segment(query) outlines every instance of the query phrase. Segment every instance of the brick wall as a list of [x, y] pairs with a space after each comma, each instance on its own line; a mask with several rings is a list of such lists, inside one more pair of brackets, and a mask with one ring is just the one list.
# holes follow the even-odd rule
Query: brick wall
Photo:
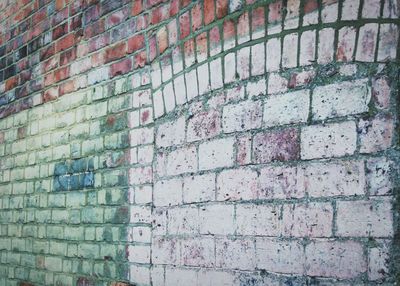
[[399, 46], [400, 3], [396, 0], [296, 0], [266, 1], [244, 0], [52, 0], [1, 0], [0, 8], [0, 285], [30, 286], [49, 285], [166, 285], [353, 285], [396, 284], [399, 271], [399, 134], [398, 130]]

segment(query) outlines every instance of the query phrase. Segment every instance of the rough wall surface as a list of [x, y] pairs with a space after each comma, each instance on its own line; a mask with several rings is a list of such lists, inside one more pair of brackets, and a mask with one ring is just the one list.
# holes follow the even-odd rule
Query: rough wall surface
[[398, 108], [399, 44], [399, 4], [397, 0], [293, 0], [275, 1], [233, 0], [105, 0], [0, 0], [0, 285], [314, 285], [394, 285], [398, 279], [399, 236], [398, 229], [399, 155]]

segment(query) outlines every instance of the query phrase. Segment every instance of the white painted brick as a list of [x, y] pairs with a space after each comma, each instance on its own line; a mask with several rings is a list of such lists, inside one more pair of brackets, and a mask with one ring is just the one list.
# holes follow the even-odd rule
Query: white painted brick
[[217, 267], [232, 269], [249, 270], [253, 270], [255, 267], [255, 248], [253, 239], [238, 239], [234, 240], [226, 239], [218, 239], [216, 242], [216, 263]]
[[197, 156], [196, 147], [192, 146], [188, 146], [190, 147], [181, 148], [173, 151], [168, 155], [166, 167], [167, 173], [169, 175], [176, 175], [189, 172], [193, 172], [197, 171]]
[[283, 206], [283, 212], [282, 225], [283, 227], [282, 232], [284, 236], [295, 237], [329, 237], [332, 235], [333, 217], [333, 208], [331, 203], [323, 203], [291, 204], [287, 204]]
[[215, 198], [215, 184], [216, 178], [215, 174], [212, 173], [210, 174], [199, 175], [187, 177], [184, 179], [183, 196], [183, 201], [186, 203], [200, 202], [209, 201], [213, 201]]
[[181, 241], [182, 259], [182, 264], [186, 266], [215, 267], [215, 245], [213, 237], [202, 237], [200, 238], [192, 238], [186, 239]]
[[161, 90], [158, 90], [153, 93], [154, 111], [154, 115], [157, 119], [158, 118], [165, 114], [164, 107], [163, 96]]
[[390, 242], [387, 240], [380, 239], [375, 241], [376, 245], [368, 249], [368, 277], [370, 281], [378, 280], [389, 276], [390, 271], [391, 251]]
[[352, 155], [356, 148], [357, 133], [355, 124], [352, 120], [340, 123], [334, 123], [323, 125], [315, 125], [302, 128], [301, 133], [301, 158], [304, 159], [321, 158], [338, 157], [346, 155]]
[[374, 23], [369, 23], [360, 27], [359, 31], [359, 35], [357, 44], [356, 59], [357, 61], [366, 62], [373, 62], [374, 60], [377, 40], [378, 30], [378, 24]]
[[281, 232], [280, 213], [280, 207], [271, 205], [238, 204], [236, 208], [236, 233], [239, 235], [251, 235], [274, 236], [279, 236]]
[[175, 95], [176, 103], [177, 105], [181, 105], [187, 102], [186, 95], [186, 89], [185, 85], [184, 76], [180, 75], [182, 76], [179, 76], [174, 79], [174, 86], [176, 94]]
[[371, 236], [376, 237], [389, 237], [393, 235], [393, 221], [392, 204], [390, 198], [373, 198], [369, 200], [355, 201], [337, 201], [337, 235], [344, 237], [367, 237]]
[[370, 195], [383, 195], [387, 194], [391, 192], [393, 188], [393, 184], [391, 178], [393, 170], [392, 162], [386, 158], [372, 158], [367, 161], [366, 165], [367, 171], [367, 179]]
[[306, 246], [306, 263], [307, 275], [315, 276], [328, 277], [341, 278], [343, 279], [356, 277], [366, 271], [366, 260], [363, 253], [363, 247], [359, 242], [351, 241], [335, 241], [324, 239], [312, 241], [312, 242]]
[[228, 235], [233, 234], [235, 229], [234, 222], [234, 205], [222, 205], [208, 205], [200, 207], [199, 211], [199, 215], [200, 219], [199, 221], [201, 234], [207, 234]]
[[168, 238], [157, 236], [153, 236], [152, 243], [151, 259], [152, 263], [157, 264], [167, 264], [178, 265], [180, 258], [180, 245], [176, 239], [172, 238]]
[[334, 161], [332, 162], [321, 162], [311, 163], [303, 167], [304, 173], [304, 185], [310, 197], [350, 196], [359, 195], [364, 195], [366, 190], [364, 165], [363, 161]]
[[140, 263], [150, 263], [150, 250], [151, 250], [150, 246], [138, 245], [129, 245], [128, 248], [128, 260], [129, 262]]
[[159, 147], [166, 147], [175, 145], [179, 145], [183, 143], [185, 139], [185, 118], [186, 117], [182, 116], [177, 119], [173, 121], [167, 122], [162, 124], [157, 128], [156, 141], [156, 145]]
[[152, 127], [142, 127], [144, 128], [135, 129], [131, 130], [129, 134], [130, 138], [130, 146], [132, 147], [140, 145], [149, 144], [153, 143], [154, 141], [154, 128]]
[[292, 240], [288, 241], [271, 238], [266, 238], [256, 237], [256, 257], [257, 268], [261, 269], [265, 269], [267, 271], [290, 274], [304, 274], [304, 267], [305, 259], [304, 254], [303, 247], [298, 241]]
[[197, 275], [197, 271], [192, 269], [184, 269], [172, 268], [168, 268], [166, 269], [165, 278], [165, 286], [182, 285], [190, 285], [198, 281]]
[[270, 73], [268, 79], [268, 94], [272, 94], [281, 92], [285, 92], [287, 89], [288, 84], [288, 80], [285, 78], [276, 73]]
[[196, 69], [194, 69], [189, 72], [185, 73], [186, 89], [187, 100], [189, 101], [198, 96], [198, 85], [197, 78]]
[[216, 286], [214, 285], [223, 286], [229, 286], [234, 285], [235, 277], [233, 273], [225, 271], [219, 271], [211, 269], [201, 269], [199, 273], [198, 272], [199, 281], [201, 281], [201, 285], [204, 286]]
[[251, 74], [252, 76], [264, 74], [265, 60], [265, 48], [264, 43], [260, 43], [251, 47]]
[[261, 101], [245, 101], [236, 104], [230, 105], [225, 106], [223, 110], [222, 121], [223, 129], [225, 133], [228, 133], [253, 129], [261, 127], [262, 117], [262, 112]]
[[280, 199], [299, 198], [304, 197], [305, 191], [302, 172], [299, 168], [295, 167], [279, 166], [269, 166], [261, 169], [259, 179], [260, 186], [259, 199]]
[[332, 23], [337, 21], [338, 17], [338, 3], [331, 3], [324, 5], [322, 10], [321, 13], [321, 19], [322, 23]]
[[318, 60], [317, 60], [319, 64], [325, 64], [330, 62], [333, 60], [334, 46], [334, 34], [335, 30], [331, 28], [325, 28], [319, 31], [318, 52]]
[[257, 199], [258, 195], [259, 187], [258, 180], [258, 176], [256, 172], [250, 169], [240, 168], [242, 169], [223, 170], [217, 177], [217, 200], [222, 201], [233, 200], [231, 201], [240, 200], [248, 200]]
[[198, 75], [199, 90], [199, 94], [201, 95], [206, 93], [210, 90], [209, 75], [208, 63], [205, 63], [203, 64], [197, 68]]
[[184, 234], [193, 235], [199, 233], [199, 216], [197, 207], [187, 206], [189, 207], [179, 207], [173, 208], [168, 210], [168, 233], [171, 235], [186, 235]]
[[109, 68], [107, 67], [101, 67], [99, 68], [98, 68], [89, 72], [88, 75], [88, 84], [91, 85], [101, 81], [106, 80], [109, 78]]
[[342, 14], [341, 19], [344, 20], [356, 20], [358, 16], [358, 11], [360, 3], [360, 1], [358, 0], [344, 0], [342, 5]]
[[345, 82], [323, 86], [315, 88], [313, 93], [312, 108], [314, 119], [324, 120], [324, 119], [349, 115], [367, 112], [369, 109], [368, 105], [371, 98], [371, 90], [366, 80], [356, 80], [358, 81]]
[[214, 90], [222, 87], [223, 85], [222, 70], [222, 66], [221, 59], [219, 58], [210, 62], [210, 66], [211, 82], [211, 88]]
[[301, 35], [300, 46], [300, 57], [299, 62], [300, 66], [310, 65], [314, 62], [315, 58], [315, 53], [316, 47], [315, 49], [316, 41], [316, 32], [314, 31], [306, 31]]
[[380, 151], [385, 150], [391, 147], [393, 138], [394, 123], [392, 116], [380, 116], [367, 120], [360, 120], [358, 128], [360, 135], [360, 153], [371, 153]]
[[245, 79], [249, 77], [250, 69], [250, 47], [245, 47], [237, 51], [237, 72], [239, 76], [240, 79]]
[[298, 42], [298, 37], [297, 33], [291, 33], [293, 34], [286, 35], [284, 38], [283, 47], [282, 62], [282, 66], [286, 68], [292, 68], [297, 66], [297, 62]]
[[176, 105], [175, 102], [175, 96], [173, 88], [172, 82], [168, 82], [170, 83], [166, 84], [163, 90], [163, 94], [166, 112], [168, 113], [174, 109]]
[[397, 51], [396, 46], [398, 42], [399, 36], [399, 32], [398, 25], [392, 24], [381, 24], [380, 26], [379, 45], [377, 59], [378, 61], [382, 61], [395, 60], [396, 58]]
[[265, 79], [261, 79], [255, 82], [248, 82], [246, 86], [246, 92], [249, 98], [256, 96], [263, 95], [267, 94], [266, 93], [266, 84]]
[[199, 170], [205, 170], [223, 167], [228, 167], [233, 165], [234, 161], [234, 156], [233, 152], [234, 144], [234, 138], [230, 137], [230, 138], [217, 139], [215, 140], [203, 143], [199, 147]]
[[274, 95], [269, 96], [265, 101], [264, 110], [264, 121], [266, 124], [266, 126], [272, 126], [288, 124], [295, 123], [306, 122], [308, 118], [310, 102], [310, 94], [309, 90], [302, 90], [298, 91], [292, 92], [286, 94]]
[[225, 72], [224, 77], [224, 82], [225, 84], [228, 83], [235, 81], [236, 77], [236, 68], [235, 53], [230, 53], [226, 55], [224, 59], [224, 68]]
[[266, 68], [267, 72], [275, 71], [279, 70], [280, 66], [281, 54], [281, 43], [279, 38], [273, 38], [267, 41], [266, 50]]
[[211, 111], [201, 112], [196, 114], [191, 118], [189, 120], [187, 126], [187, 141], [190, 142], [211, 138], [217, 136], [221, 131], [221, 126], [220, 113], [215, 110], [209, 110]]
[[175, 179], [165, 180], [159, 181], [154, 184], [154, 190], [153, 199], [154, 205], [158, 206], [162, 206], [175, 205], [182, 203], [182, 181], [179, 177]]
[[362, 17], [365, 18], [374, 19], [378, 18], [380, 14], [381, 4], [382, 1], [378, 0], [364, 0], [363, 8], [362, 13]]

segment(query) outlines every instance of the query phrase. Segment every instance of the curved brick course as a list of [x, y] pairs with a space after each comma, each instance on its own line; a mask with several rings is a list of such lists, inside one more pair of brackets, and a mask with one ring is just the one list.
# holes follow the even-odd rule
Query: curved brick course
[[191, 1], [185, 0], [99, 0], [5, 1], [0, 2], [0, 236], [0, 285], [253, 285], [357, 285], [394, 284], [398, 279], [398, 218], [399, 160], [398, 145], [399, 3], [395, 0], [290, 0], [284, 1], [218, 0]]

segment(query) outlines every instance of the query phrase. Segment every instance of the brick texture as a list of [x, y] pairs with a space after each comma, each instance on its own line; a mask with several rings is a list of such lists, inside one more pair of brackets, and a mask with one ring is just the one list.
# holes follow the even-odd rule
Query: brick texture
[[43, 0], [0, 1], [0, 285], [117, 286], [248, 285], [395, 285], [399, 280], [398, 210], [400, 175], [398, 81], [399, 68], [399, 2], [395, 0], [276, 0], [268, 1], [246, 0]]

